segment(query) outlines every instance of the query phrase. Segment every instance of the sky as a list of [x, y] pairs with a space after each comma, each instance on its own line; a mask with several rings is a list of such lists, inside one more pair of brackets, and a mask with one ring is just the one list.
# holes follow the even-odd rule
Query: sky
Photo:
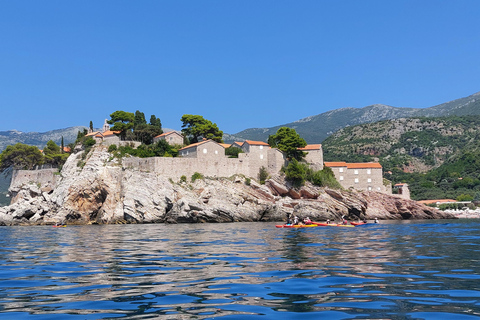
[[198, 114], [215, 123], [226, 133], [236, 133], [247, 128], [276, 126], [335, 109], [347, 107], [359, 108], [377, 103], [400, 107], [425, 108], [480, 92], [480, 24], [478, 18], [480, 4], [478, 0], [433, 1], [313, 0], [154, 0], [150, 1], [96, 0], [69, 1], [65, 0], [18, 0], [0, 2], [0, 131], [13, 130], [42, 132], [79, 125], [88, 126], [90, 121], [98, 128], [116, 110], [144, 112], [148, 121], [152, 114], [160, 118], [165, 128], [180, 129], [182, 114]]

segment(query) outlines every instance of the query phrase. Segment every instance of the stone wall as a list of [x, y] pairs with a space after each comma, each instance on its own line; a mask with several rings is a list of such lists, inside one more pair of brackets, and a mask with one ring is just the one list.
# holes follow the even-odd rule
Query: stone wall
[[265, 156], [261, 159], [259, 154], [250, 154], [240, 153], [238, 158], [229, 158], [222, 156], [199, 158], [186, 158], [180, 157], [174, 158], [166, 157], [144, 158], [142, 159], [134, 157], [123, 159], [123, 167], [127, 169], [137, 169], [146, 172], [152, 172], [177, 181], [183, 174], [189, 179], [196, 171], [208, 177], [229, 177], [236, 174], [242, 174], [248, 177], [257, 178], [260, 168], [265, 167], [270, 174], [275, 174], [279, 172], [285, 161], [282, 153], [275, 149], [269, 149], [265, 151]]
[[49, 187], [53, 189], [57, 181], [58, 175], [57, 176], [58, 168], [53, 168], [51, 169], [29, 170], [14, 170], [12, 176], [10, 188], [20, 188], [22, 185], [31, 184], [33, 183], [39, 185], [40, 188]]

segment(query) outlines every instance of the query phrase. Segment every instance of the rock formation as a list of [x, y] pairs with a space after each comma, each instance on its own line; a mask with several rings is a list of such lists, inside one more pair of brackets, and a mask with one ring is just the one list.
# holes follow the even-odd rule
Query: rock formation
[[33, 181], [19, 183], [12, 180], [12, 184], [9, 190], [12, 201], [11, 205], [0, 208], [0, 224], [6, 225], [27, 224], [53, 224], [58, 222], [72, 224], [109, 223], [188, 223], [211, 222], [264, 221], [283, 221], [288, 213], [293, 213], [302, 218], [308, 216], [313, 220], [339, 220], [344, 214], [348, 220], [366, 219], [416, 219], [455, 218], [453, 216], [409, 200], [405, 200], [384, 194], [373, 192], [360, 193], [342, 190], [334, 190], [307, 185], [298, 190], [289, 187], [281, 175], [271, 178], [263, 186], [242, 176], [235, 176], [228, 178], [209, 178], [199, 179], [194, 182], [175, 182], [154, 172], [142, 171], [137, 168], [124, 167], [119, 159], [113, 158], [104, 146], [97, 146], [87, 155], [82, 151], [72, 154], [64, 165], [60, 175], [50, 181], [52, 185], [46, 185]]

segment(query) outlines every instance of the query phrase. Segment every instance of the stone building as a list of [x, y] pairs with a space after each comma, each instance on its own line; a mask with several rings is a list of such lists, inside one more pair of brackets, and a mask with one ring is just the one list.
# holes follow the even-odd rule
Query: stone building
[[320, 144], [309, 144], [302, 148], [298, 148], [298, 150], [300, 150], [306, 153], [305, 160], [306, 162], [311, 164], [315, 170], [322, 170], [323, 168], [323, 154], [322, 145]]
[[184, 147], [179, 150], [179, 156], [185, 158], [211, 159], [212, 160], [220, 158], [225, 156], [225, 147], [218, 143], [212, 140], [205, 140], [200, 142], [188, 145], [189, 146]]
[[170, 145], [183, 145], [184, 141], [183, 135], [179, 133], [176, 131], [169, 131], [171, 132], [163, 133], [153, 138], [153, 142], [155, 143], [161, 140], [165, 140]]
[[335, 162], [325, 162], [325, 166], [331, 168], [337, 180], [343, 188], [347, 189], [351, 188], [362, 191], [376, 191], [391, 194], [391, 187], [384, 185], [383, 180], [383, 175], [382, 166], [378, 163], [357, 163]]
[[410, 194], [409, 188], [407, 183], [398, 183], [394, 185], [394, 190], [395, 188], [396, 192], [394, 195], [404, 199], [411, 199]]

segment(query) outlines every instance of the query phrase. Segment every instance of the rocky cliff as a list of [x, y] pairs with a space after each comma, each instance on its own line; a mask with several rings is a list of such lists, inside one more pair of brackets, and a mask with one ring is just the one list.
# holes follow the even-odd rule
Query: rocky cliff
[[26, 179], [13, 181], [9, 190], [12, 201], [11, 205], [0, 208], [0, 224], [6, 225], [27, 224], [52, 224], [58, 222], [72, 224], [111, 223], [188, 223], [211, 222], [262, 221], [283, 221], [289, 212], [301, 217], [308, 216], [313, 220], [339, 220], [343, 214], [350, 220], [364, 219], [418, 219], [453, 218], [453, 216], [417, 203], [374, 192], [362, 193], [305, 186], [298, 190], [290, 188], [280, 175], [267, 181], [264, 186], [241, 176], [235, 176], [228, 178], [211, 178], [199, 179], [194, 182], [175, 182], [156, 173], [121, 166], [121, 161], [112, 157], [103, 146], [97, 146], [86, 156], [83, 150], [73, 154], [69, 157], [60, 174], [53, 179], [42, 179], [47, 183], [43, 183]]

